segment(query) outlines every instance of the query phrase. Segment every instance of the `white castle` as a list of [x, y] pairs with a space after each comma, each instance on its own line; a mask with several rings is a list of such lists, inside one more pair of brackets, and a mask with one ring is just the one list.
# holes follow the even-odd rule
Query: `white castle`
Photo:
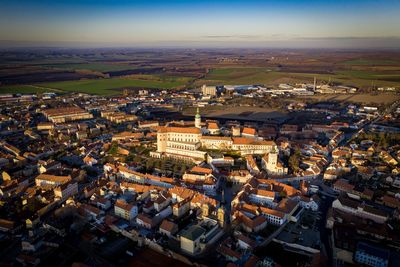
[[209, 149], [225, 151], [235, 151], [240, 152], [241, 155], [267, 155], [271, 153], [269, 157], [271, 159], [266, 166], [270, 171], [272, 173], [279, 173], [275, 169], [279, 163], [277, 159], [273, 160], [279, 151], [275, 141], [264, 140], [258, 137], [238, 137], [212, 136], [202, 135], [201, 118], [198, 108], [194, 121], [195, 127], [172, 127], [162, 126], [158, 127], [157, 138], [157, 152], [151, 152], [151, 156], [158, 158], [167, 157], [200, 163], [206, 159], [207, 153], [205, 150]]

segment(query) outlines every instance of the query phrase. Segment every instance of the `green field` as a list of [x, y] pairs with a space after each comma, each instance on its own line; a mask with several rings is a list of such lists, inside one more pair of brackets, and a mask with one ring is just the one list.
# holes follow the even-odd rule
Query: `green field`
[[219, 69], [214, 69], [209, 72], [204, 79], [207, 83], [214, 84], [248, 84], [263, 83], [267, 83], [277, 77], [272, 70], [267, 68], [221, 68]]
[[12, 86], [0, 86], [0, 94], [17, 93], [25, 94], [34, 93], [35, 93], [55, 92], [59, 90], [56, 90], [38, 87], [31, 85], [14, 85]]
[[69, 81], [46, 83], [42, 83], [39, 85], [47, 88], [58, 89], [63, 91], [74, 92], [79, 92], [91, 94], [106, 95], [112, 95], [117, 93], [112, 89], [133, 88], [149, 88], [170, 89], [182, 86], [185, 84], [185, 79], [179, 78], [168, 78], [157, 80], [126, 79], [118, 78], [113, 78], [109, 79], [84, 80], [76, 81]]
[[366, 66], [377, 65], [383, 65], [381, 66], [388, 65], [398, 65], [400, 62], [395, 60], [383, 59], [365, 59], [359, 58], [361, 59], [355, 59], [344, 61], [343, 64], [350, 65], [362, 65]]
[[[216, 69], [209, 72], [204, 79], [197, 82], [199, 84], [203, 83], [219, 85], [220, 84], [272, 84], [282, 82], [290, 82], [295, 80], [300, 81], [304, 80], [305, 81], [312, 80], [314, 76], [318, 76], [320, 79], [325, 78], [329, 79], [328, 75], [313, 74], [303, 73], [296, 73], [280, 72], [272, 70], [268, 68], [227, 68], [225, 69]], [[283, 79], [287, 81], [281, 80]]]
[[47, 68], [57, 69], [76, 70], [87, 70], [103, 72], [116, 71], [129, 70], [136, 69], [136, 67], [132, 66], [119, 64], [119, 65], [115, 64], [95, 63], [85, 63], [81, 64], [50, 64], [40, 65]]

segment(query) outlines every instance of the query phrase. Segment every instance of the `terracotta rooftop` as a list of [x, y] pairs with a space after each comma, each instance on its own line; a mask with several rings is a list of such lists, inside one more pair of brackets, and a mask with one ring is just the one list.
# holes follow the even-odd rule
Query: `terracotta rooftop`
[[277, 210], [272, 209], [265, 207], [260, 207], [260, 209], [261, 213], [266, 214], [272, 215], [283, 219], [285, 217], [285, 213], [282, 212]]
[[71, 176], [59, 176], [47, 174], [41, 174], [37, 176], [36, 179], [50, 181], [62, 183], [66, 183], [72, 180]]
[[47, 109], [43, 111], [46, 115], [51, 116], [55, 116], [70, 115], [75, 114], [86, 113], [86, 111], [78, 107], [59, 107], [61, 108], [57, 108]]
[[113, 137], [117, 137], [134, 138], [141, 138], [143, 137], [143, 133], [135, 133], [124, 131], [125, 132], [118, 133], [113, 135]]
[[350, 184], [347, 181], [341, 179], [337, 180], [334, 184], [334, 188], [335, 188], [345, 191], [351, 191], [353, 190], [355, 186]]
[[119, 200], [121, 199], [117, 200], [115, 203], [115, 206], [122, 209], [127, 211], [131, 211], [134, 206], [134, 205], [126, 203], [124, 200]]
[[211, 174], [212, 173], [212, 169], [200, 167], [198, 166], [194, 166], [190, 171], [190, 172], [195, 173], [207, 174]]
[[173, 231], [177, 226], [176, 224], [172, 222], [165, 219], [161, 222], [160, 229], [162, 229], [169, 232], [173, 232]]
[[211, 129], [216, 130], [220, 128], [218, 126], [217, 123], [214, 122], [210, 122], [209, 124], [208, 122], [208, 129]]
[[255, 135], [256, 135], [256, 129], [247, 127], [245, 127], [244, 129], [243, 127], [242, 134]]
[[201, 139], [206, 140], [219, 140], [232, 141], [232, 138], [228, 137], [220, 136], [202, 136]]
[[255, 140], [251, 138], [239, 137], [233, 137], [232, 140], [233, 140], [233, 144], [238, 145], [265, 145], [274, 146], [277, 144], [273, 141], [265, 140]]
[[196, 134], [201, 134], [201, 130], [197, 128], [189, 127], [158, 127], [158, 131], [161, 133], [169, 133], [167, 132], [175, 133], [179, 133]]
[[265, 197], [274, 198], [275, 196], [275, 192], [271, 191], [264, 190], [260, 189], [256, 189], [254, 192], [254, 194]]

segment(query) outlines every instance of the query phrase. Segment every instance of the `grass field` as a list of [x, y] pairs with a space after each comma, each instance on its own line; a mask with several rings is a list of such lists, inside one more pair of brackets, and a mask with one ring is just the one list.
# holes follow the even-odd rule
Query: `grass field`
[[146, 79], [142, 79], [113, 78], [109, 79], [84, 80], [76, 81], [69, 81], [46, 83], [42, 83], [38, 85], [48, 88], [55, 89], [70, 92], [79, 92], [91, 94], [106, 95], [112, 95], [117, 93], [112, 89], [131, 88], [139, 88], [137, 87], [149, 88], [170, 89], [174, 88], [179, 87], [185, 84], [185, 79], [181, 78], [167, 78], [156, 80]]
[[14, 85], [12, 86], [0, 86], [0, 94], [4, 94], [13, 93], [13, 94], [18, 93], [24, 94], [35, 93], [56, 92], [60, 90], [57, 90], [39, 87], [32, 85]]

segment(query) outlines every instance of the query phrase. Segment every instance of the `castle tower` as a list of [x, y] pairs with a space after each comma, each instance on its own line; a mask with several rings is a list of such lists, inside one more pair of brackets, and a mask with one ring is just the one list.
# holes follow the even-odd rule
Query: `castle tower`
[[160, 153], [166, 152], [167, 144], [167, 137], [168, 133], [160, 131], [158, 131], [157, 136], [157, 152], [162, 152]]
[[199, 112], [199, 108], [197, 108], [197, 112], [195, 116], [195, 127], [200, 129], [201, 127], [201, 117]]

